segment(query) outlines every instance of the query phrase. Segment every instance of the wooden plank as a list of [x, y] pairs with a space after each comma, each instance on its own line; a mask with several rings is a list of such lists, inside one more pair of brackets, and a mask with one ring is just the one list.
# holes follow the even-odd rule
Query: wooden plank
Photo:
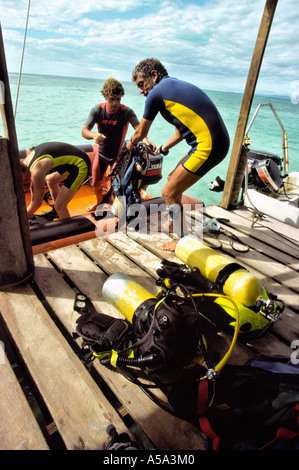
[[[220, 245], [223, 238], [229, 239], [231, 233], [232, 234], [239, 238], [244, 245], [247, 246], [257, 252], [262, 254], [266, 256], [270, 259], [274, 260], [298, 273], [299, 271], [299, 249], [298, 252], [298, 257], [296, 256], [296, 252], [294, 257], [289, 253], [284, 252], [279, 249], [279, 243], [275, 243], [273, 240], [273, 246], [264, 243], [263, 239], [262, 234], [260, 234], [260, 239], [251, 237], [242, 231], [233, 227], [231, 224], [222, 223], [221, 226], [222, 230], [226, 233], [220, 235], [219, 237]], [[239, 250], [240, 248], [237, 242], [234, 242], [234, 247]], [[204, 232], [204, 237], [206, 235]]]
[[1, 398], [0, 417], [0, 450], [48, 450], [49, 448], [39, 426], [27, 401], [22, 391], [18, 381], [5, 354], [4, 360], [0, 365], [0, 394]]
[[231, 213], [237, 214], [244, 218], [248, 219], [252, 225], [254, 221], [254, 227], [259, 229], [263, 227], [264, 229], [268, 228], [273, 237], [280, 241], [280, 243], [284, 242], [291, 247], [293, 246], [296, 250], [298, 255], [299, 243], [299, 228], [295, 227], [266, 215], [261, 219], [257, 219], [255, 222], [255, 216], [253, 212], [244, 207], [233, 210]]
[[[114, 246], [119, 250], [126, 254], [126, 256], [144, 269], [148, 273], [155, 278], [157, 278], [156, 270], [160, 267], [161, 262], [161, 258], [155, 253], [144, 248], [140, 243], [140, 238], [142, 235], [135, 234], [133, 239], [127, 235], [122, 233], [116, 233], [108, 236], [107, 239]], [[152, 245], [155, 245], [155, 242], [151, 235], [144, 235], [146, 239], [150, 236]], [[156, 237], [156, 244], [159, 240], [159, 237]]]
[[273, 246], [284, 253], [294, 258], [299, 259], [299, 247], [294, 244], [293, 241], [284, 238], [278, 233], [274, 232], [275, 225], [269, 229], [261, 223], [253, 228], [251, 227], [252, 221], [248, 212], [239, 210], [235, 211], [227, 211], [217, 206], [207, 206], [204, 210], [205, 214], [212, 218], [225, 218], [229, 219], [229, 222], [223, 222], [223, 226], [229, 227], [227, 229], [233, 228], [244, 234], [250, 238], [258, 240], [265, 244], [265, 253], [268, 249], [268, 246], [272, 248]]
[[[235, 251], [233, 256], [241, 263], [246, 263], [246, 265], [251, 267], [258, 271], [267, 275], [270, 271], [273, 279], [279, 282], [295, 292], [299, 294], [298, 276], [298, 272], [290, 267], [276, 261], [276, 259], [271, 259], [260, 252], [250, 250], [249, 252], [242, 253]], [[235, 250], [232, 250], [228, 243], [227, 244], [224, 239], [223, 248], [231, 254]], [[244, 237], [244, 235], [240, 233], [238, 236], [250, 245], [254, 246], [254, 243]], [[271, 248], [273, 256], [275, 256], [275, 251]], [[291, 257], [287, 258], [291, 261]], [[297, 265], [297, 260], [296, 262], [295, 269]]]
[[[136, 259], [129, 248], [129, 256], [127, 256], [120, 250], [121, 246], [130, 242], [130, 239], [119, 233], [118, 236], [105, 239], [96, 239], [85, 241], [79, 244], [80, 248], [85, 252], [109, 275], [121, 271], [125, 272], [129, 277], [134, 277], [135, 281], [143, 285], [143, 287], [155, 295], [158, 291], [158, 287], [153, 277], [147, 274], [147, 267], [155, 269], [157, 266], [157, 261], [156, 257], [150, 257], [151, 253], [148, 253], [147, 259], [143, 258], [141, 263], [140, 257]], [[117, 240], [124, 241], [119, 245], [117, 244]], [[132, 251], [138, 252], [135, 246]], [[145, 261], [150, 261], [148, 266]]]
[[0, 311], [8, 329], [13, 338], [26, 365], [54, 420], [58, 430], [68, 450], [75, 449], [105, 449], [110, 439], [105, 430], [109, 423], [113, 423], [120, 432], [127, 430], [116, 412], [102, 393], [81, 362], [57, 328], [47, 312], [32, 290], [28, 283], [0, 294]]
[[[133, 246], [137, 246], [132, 253], [132, 259], [138, 263], [138, 251], [142, 257], [144, 253], [152, 254], [152, 262], [147, 265], [143, 265], [143, 268], [147, 270], [152, 276], [157, 277], [156, 270], [160, 263], [163, 258], [171, 261], [175, 261], [181, 264], [181, 261], [177, 259], [174, 253], [162, 250], [161, 246], [166, 242], [173, 239], [167, 235], [163, 233], [159, 233], [154, 235], [150, 234], [142, 233], [132, 233], [128, 231], [126, 236], [130, 239], [125, 242]], [[121, 239], [118, 241], [117, 234], [113, 234], [106, 238], [111, 243], [115, 243], [118, 247], [122, 246], [125, 247], [125, 245], [121, 245]]]
[[[156, 447], [161, 450], [191, 450], [204, 448], [204, 440], [198, 430], [189, 423], [179, 419], [164, 411], [146, 396], [139, 387], [130, 382], [121, 375], [110, 369], [101, 365], [99, 361], [95, 361], [94, 366], [133, 418], [142, 428]], [[107, 314], [121, 316], [111, 305], [104, 300], [101, 294], [102, 285], [106, 276], [100, 269], [75, 246], [72, 246], [53, 251], [47, 254], [51, 259], [75, 285], [88, 295], [97, 310]], [[74, 331], [78, 314], [73, 311], [74, 295], [68, 285], [62, 281], [61, 277], [57, 271], [50, 267], [48, 260], [42, 255], [37, 255], [35, 259], [35, 279], [46, 299], [70, 333]], [[98, 240], [98, 256], [105, 252], [106, 248], [105, 244]], [[163, 394], [157, 395], [163, 398]]]

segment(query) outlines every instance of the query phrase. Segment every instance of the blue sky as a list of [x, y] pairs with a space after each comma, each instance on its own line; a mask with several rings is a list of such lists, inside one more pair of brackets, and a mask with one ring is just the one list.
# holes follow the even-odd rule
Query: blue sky
[[[190, 81], [205, 89], [243, 92], [266, 0], [237, 1], [233, 0], [196, 0], [192, 1], [148, 0], [77, 0], [73, 2], [66, 0], [31, 0], [29, 22], [23, 68], [23, 73], [32, 73], [97, 78], [115, 77], [121, 80], [131, 80], [131, 71], [138, 62], [147, 57], [156, 57], [165, 65], [170, 75]], [[291, 96], [299, 90], [299, 0], [279, 0], [266, 51], [256, 92]], [[0, 17], [9, 72], [19, 72], [28, 0], [0, 0]]]

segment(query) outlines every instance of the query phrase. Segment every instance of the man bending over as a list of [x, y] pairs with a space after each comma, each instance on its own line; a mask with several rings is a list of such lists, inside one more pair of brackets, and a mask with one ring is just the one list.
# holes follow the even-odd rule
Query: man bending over
[[[146, 98], [144, 113], [140, 123], [127, 145], [128, 149], [132, 150], [138, 142], [146, 137], [155, 118], [159, 111], [167, 122], [175, 126], [175, 132], [171, 138], [156, 151], [167, 154], [169, 149], [184, 139], [190, 147], [189, 151], [177, 164], [169, 176], [166, 184], [162, 190], [162, 196], [170, 212], [176, 204], [182, 207], [182, 193], [199, 181], [204, 175], [224, 159], [229, 149], [229, 136], [218, 110], [206, 94], [199, 88], [187, 82], [169, 76], [164, 66], [157, 59], [151, 58], [142, 61], [133, 69], [132, 77], [140, 91]], [[163, 250], [174, 251], [178, 240], [174, 240], [163, 245]], [[180, 222], [182, 235], [187, 233], [182, 209]]]

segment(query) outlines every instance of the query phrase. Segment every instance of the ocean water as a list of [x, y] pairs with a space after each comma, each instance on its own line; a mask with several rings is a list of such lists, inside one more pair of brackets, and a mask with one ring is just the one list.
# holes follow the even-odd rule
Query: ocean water
[[[16, 128], [20, 150], [25, 149], [46, 141], [63, 141], [77, 145], [91, 142], [84, 139], [81, 135], [81, 130], [92, 106], [104, 100], [100, 92], [104, 80], [23, 74], [21, 81], [16, 114]], [[299, 104], [292, 104], [290, 97], [279, 98], [275, 97], [255, 96], [249, 118], [250, 120], [258, 104], [271, 102], [275, 109], [288, 135], [288, 142], [290, 171], [299, 171], [299, 151], [297, 137], [299, 130]], [[260, 110], [249, 134], [252, 149], [257, 149], [283, 156], [282, 143], [282, 130], [268, 105]], [[218, 108], [227, 127], [230, 137], [232, 147], [242, 101], [242, 94], [218, 91], [204, 90]], [[225, 179], [228, 167], [231, 149], [223, 162], [213, 169], [195, 185], [185, 192], [202, 200], [207, 204], [217, 204], [221, 201], [222, 193], [211, 192], [208, 184], [218, 176]], [[167, 178], [168, 173], [173, 169], [177, 161], [188, 152], [189, 147], [183, 141], [171, 150], [163, 160], [163, 179], [158, 183], [149, 187], [149, 192], [154, 196], [159, 196]], [[131, 82], [122, 82], [126, 92], [122, 102], [133, 109], [141, 120], [145, 99], [139, 92], [135, 84]], [[151, 126], [148, 138], [157, 145], [162, 145], [175, 131], [159, 114]], [[18, 74], [10, 74], [9, 79], [13, 106], [15, 106], [18, 78]], [[128, 131], [127, 138], [129, 139], [133, 132], [132, 126]]]

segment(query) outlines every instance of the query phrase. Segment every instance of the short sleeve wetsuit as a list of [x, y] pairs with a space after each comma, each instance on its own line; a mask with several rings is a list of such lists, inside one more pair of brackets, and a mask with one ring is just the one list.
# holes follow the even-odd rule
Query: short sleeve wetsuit
[[153, 120], [159, 111], [164, 119], [177, 128], [182, 136], [191, 147], [190, 151], [182, 164], [186, 170], [201, 177], [225, 158], [229, 148], [229, 135], [221, 117], [216, 107], [207, 95], [200, 89], [194, 85], [178, 79], [167, 76], [165, 76], [160, 81], [149, 93], [146, 99], [145, 108], [143, 117], [148, 120]]
[[43, 158], [48, 157], [52, 159], [53, 164], [52, 169], [47, 173], [49, 174], [57, 171], [60, 174], [65, 176], [64, 186], [74, 191], [78, 190], [86, 178], [91, 167], [91, 163], [87, 154], [81, 149], [70, 144], [59, 142], [47, 142], [32, 148], [29, 155], [30, 159], [28, 164], [28, 168], [31, 169], [37, 162]]
[[93, 180], [101, 180], [103, 177], [108, 165], [113, 165], [120, 153], [130, 123], [134, 128], [139, 125], [139, 121], [134, 111], [130, 108], [123, 104], [121, 104], [119, 110], [114, 113], [109, 112], [105, 101], [94, 106], [91, 110], [85, 125], [91, 130], [96, 123], [99, 132], [107, 137], [99, 145], [98, 158], [95, 158], [93, 163], [92, 174]]

